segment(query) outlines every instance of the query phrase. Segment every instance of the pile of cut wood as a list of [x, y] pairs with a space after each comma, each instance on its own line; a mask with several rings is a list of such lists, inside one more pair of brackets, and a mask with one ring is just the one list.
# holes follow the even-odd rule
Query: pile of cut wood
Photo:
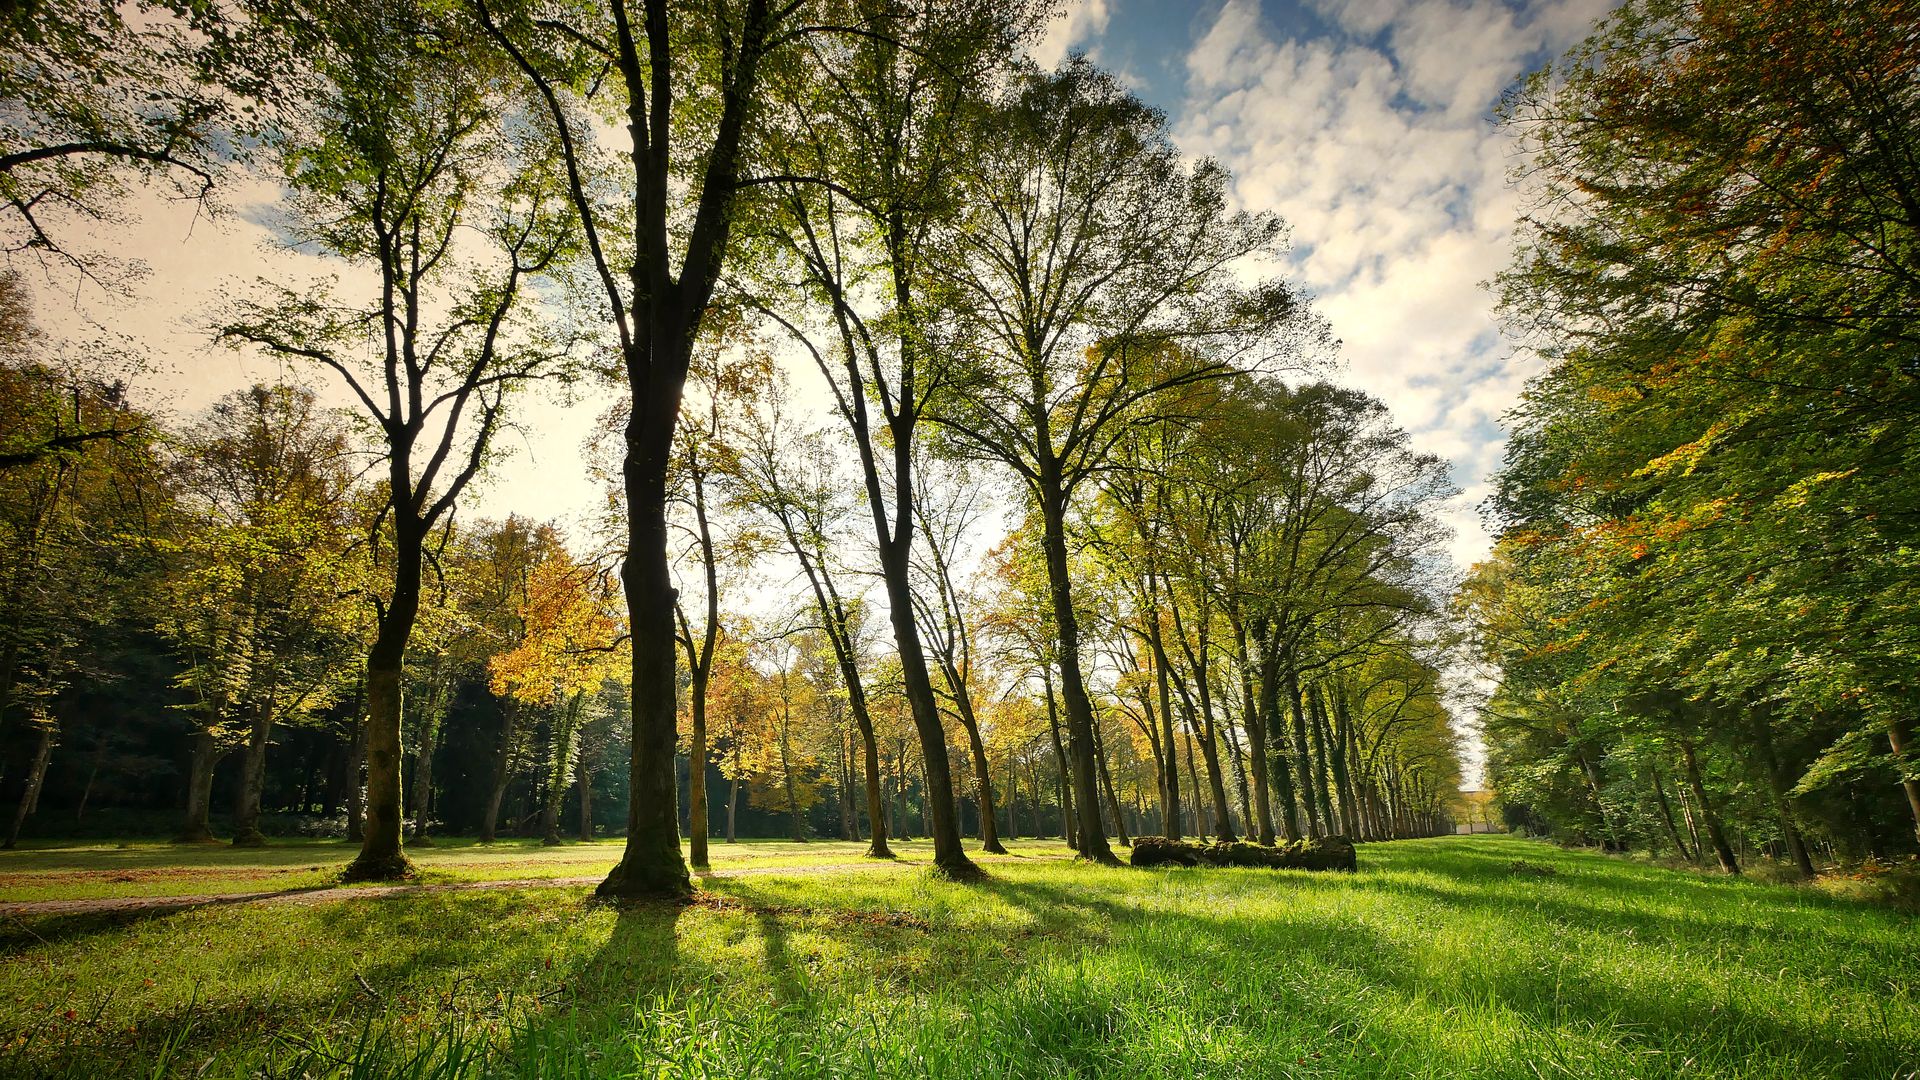
[[1166, 865], [1261, 867], [1281, 869], [1331, 870], [1355, 871], [1356, 853], [1353, 844], [1343, 835], [1283, 842], [1272, 847], [1243, 841], [1230, 842], [1193, 843], [1154, 836], [1134, 838], [1131, 859], [1132, 865], [1146, 867]]

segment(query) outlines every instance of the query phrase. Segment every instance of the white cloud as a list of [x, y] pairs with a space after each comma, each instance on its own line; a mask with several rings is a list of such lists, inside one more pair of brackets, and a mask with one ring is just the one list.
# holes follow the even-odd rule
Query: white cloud
[[1293, 225], [1295, 273], [1343, 342], [1344, 378], [1384, 400], [1421, 449], [1448, 457], [1464, 490], [1442, 513], [1457, 532], [1450, 553], [1461, 568], [1484, 557], [1490, 542], [1475, 512], [1503, 450], [1497, 421], [1515, 400], [1529, 368], [1513, 359], [1492, 318], [1493, 298], [1481, 287], [1508, 259], [1517, 201], [1504, 182], [1509, 147], [1487, 118], [1498, 93], [1542, 50], [1557, 52], [1571, 45], [1609, 5], [1605, 0], [1569, 0], [1519, 12], [1498, 0], [1431, 2], [1389, 0], [1317, 5], [1337, 33], [1307, 40], [1275, 39], [1252, 0], [1228, 0], [1187, 56], [1187, 97], [1175, 126], [1186, 151], [1218, 157], [1236, 173], [1236, 197], [1249, 208], [1277, 211]]
[[1043, 38], [1031, 51], [1032, 58], [1045, 69], [1055, 68], [1071, 52], [1098, 37], [1105, 31], [1111, 14], [1108, 0], [1071, 0], [1064, 9], [1052, 19]]

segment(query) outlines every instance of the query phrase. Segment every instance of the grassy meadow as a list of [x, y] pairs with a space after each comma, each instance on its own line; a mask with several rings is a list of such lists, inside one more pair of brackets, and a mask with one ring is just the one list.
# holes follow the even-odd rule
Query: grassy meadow
[[[1098, 869], [1059, 858], [1058, 844], [1022, 843], [978, 885], [932, 879], [914, 845], [903, 864], [857, 865], [858, 845], [716, 844], [716, 871], [696, 905], [617, 908], [589, 903], [587, 886], [534, 885], [302, 903], [223, 904], [182, 911], [0, 918], [0, 1076], [537, 1077], [1920, 1077], [1920, 916], [1795, 888], [1683, 873], [1506, 837], [1476, 836], [1362, 846], [1359, 873]], [[32, 850], [0, 856], [0, 901], [145, 890], [172, 858], [193, 864], [163, 895], [320, 880], [343, 849], [318, 843], [244, 852], [133, 848]], [[420, 854], [430, 881], [512, 880], [598, 873], [618, 854], [613, 844], [548, 849], [446, 844]], [[88, 872], [133, 875], [125, 883], [87, 880]]]

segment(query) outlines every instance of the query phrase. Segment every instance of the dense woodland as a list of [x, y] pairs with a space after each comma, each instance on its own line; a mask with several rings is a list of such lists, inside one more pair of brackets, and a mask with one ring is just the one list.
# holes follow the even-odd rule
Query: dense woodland
[[[931, 838], [942, 870], [967, 877], [969, 839], [1064, 834], [1085, 857], [1106, 862], [1133, 836], [1392, 838], [1451, 831], [1461, 752], [1443, 681], [1450, 633], [1438, 506], [1453, 493], [1444, 461], [1415, 452], [1380, 402], [1329, 380], [1336, 348], [1305, 297], [1271, 274], [1286, 250], [1283, 222], [1233, 209], [1225, 170], [1177, 152], [1163, 117], [1082, 58], [1045, 72], [1023, 58], [1051, 9], [989, 0], [810, 0], [700, 4], [291, 2], [159, 5], [136, 16], [82, 1], [11, 8], [2, 94], [16, 104], [0, 171], [14, 269], [0, 282], [0, 608], [0, 792], [17, 838], [94, 832], [261, 844], [277, 833], [344, 833], [363, 845], [350, 877], [395, 877], [435, 834], [627, 837], [607, 894], [680, 892], [715, 842], [745, 835]], [[276, 241], [331, 271], [252, 282], [202, 319], [209, 342], [277, 360], [289, 374], [180, 417], [130, 391], [98, 346], [62, 351], [35, 327], [53, 283], [131, 289], [141, 270], [88, 243], [140, 183], [219, 210], [228, 186], [265, 178], [282, 188]], [[531, 434], [591, 443], [606, 512], [587, 529], [465, 512], [528, 395], [573, 383], [624, 391], [595, 430]]]
[[1509, 321], [1548, 361], [1520, 403], [1493, 510], [1503, 530], [1493, 558], [1478, 568], [1458, 599], [1500, 684], [1483, 715], [1492, 779], [1511, 825], [1606, 847], [1649, 849], [1738, 872], [1743, 860], [1768, 854], [1810, 875], [1818, 862], [1911, 854], [1920, 840], [1920, 757], [1915, 754], [1920, 498], [1915, 314], [1920, 314], [1920, 36], [1920, 12], [1908, 3], [1629, 4], [1584, 46], [1510, 95], [1505, 118], [1530, 154], [1525, 176], [1539, 196], [1516, 261], [1499, 284]]

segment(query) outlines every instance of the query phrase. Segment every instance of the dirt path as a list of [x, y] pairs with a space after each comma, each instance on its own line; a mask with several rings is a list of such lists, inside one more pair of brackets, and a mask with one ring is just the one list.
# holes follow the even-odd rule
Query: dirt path
[[[250, 904], [288, 904], [309, 905], [356, 899], [370, 899], [456, 891], [589, 886], [599, 884], [605, 874], [587, 876], [510, 879], [472, 882], [330, 887], [218, 894], [97, 898], [20, 902], [0, 902], [0, 918], [57, 915], [79, 915], [133, 911], [182, 910], [199, 907]], [[767, 875], [803, 875], [928, 866], [924, 863], [865, 860], [858, 862], [769, 867], [744, 867], [694, 873], [697, 881]], [[1058, 860], [1069, 856], [1048, 855], [995, 857], [975, 855], [976, 861], [990, 863]]]

